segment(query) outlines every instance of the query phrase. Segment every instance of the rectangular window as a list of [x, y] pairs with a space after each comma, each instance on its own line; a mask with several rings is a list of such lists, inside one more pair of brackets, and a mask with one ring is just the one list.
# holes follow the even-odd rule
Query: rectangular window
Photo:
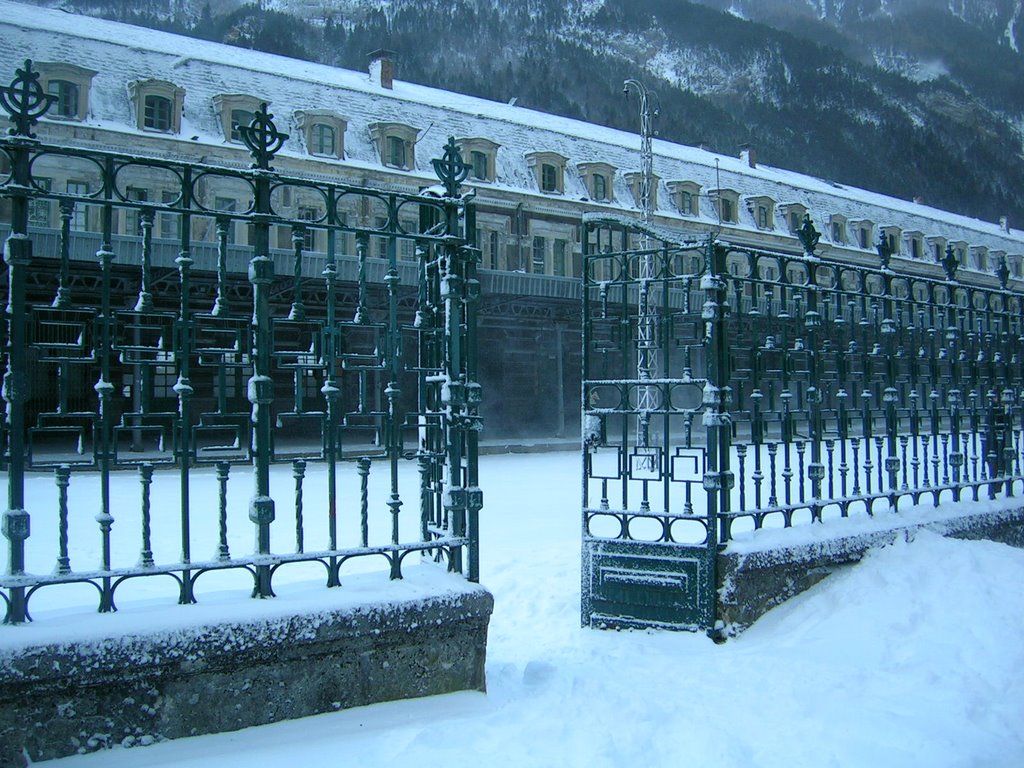
[[546, 242], [544, 237], [540, 236], [533, 236], [532, 257], [531, 272], [538, 274], [542, 274], [546, 273]]
[[331, 156], [336, 156], [336, 135], [335, 130], [332, 126], [321, 123], [313, 125], [312, 134], [313, 154]]
[[64, 80], [50, 80], [47, 89], [49, 94], [58, 98], [48, 114], [57, 117], [75, 119], [79, 117], [78, 111], [79, 91], [78, 85], [72, 82]]
[[680, 201], [680, 212], [685, 215], [693, 215], [693, 197], [692, 193], [683, 191], [681, 194]]
[[249, 126], [255, 117], [254, 113], [248, 110], [240, 109], [233, 109], [231, 112], [231, 128], [230, 139], [233, 141], [242, 142], [242, 137], [239, 131], [239, 126]]
[[146, 95], [144, 101], [143, 128], [159, 131], [169, 131], [172, 125], [171, 116], [171, 99], [156, 95]]
[[889, 233], [887, 237], [889, 248], [892, 254], [897, 254], [898, 252], [897, 242], [895, 234]]
[[733, 203], [732, 200], [725, 198], [720, 199], [721, 215], [722, 221], [730, 222], [734, 221]]
[[831, 226], [832, 230], [832, 240], [836, 243], [841, 243], [845, 241], [842, 224], [837, 221], [833, 221]]
[[387, 136], [386, 143], [386, 150], [387, 164], [394, 167], [404, 169], [407, 167], [406, 154], [406, 146], [405, 142], [401, 137], [395, 136]]
[[[298, 206], [297, 218], [306, 222], [316, 221], [319, 217], [317, 209], [310, 206]], [[316, 250], [316, 231], [308, 226], [304, 229], [303, 236], [303, 250], [308, 251], [312, 251]]]
[[593, 196], [595, 200], [602, 201], [608, 200], [607, 187], [607, 180], [605, 176], [601, 174], [593, 174]]
[[943, 256], [941, 246], [938, 242], [933, 244], [933, 252], [935, 261], [937, 262], [941, 260]]
[[560, 276], [566, 276], [566, 252], [567, 242], [562, 239], [554, 239], [553, 264], [553, 274]]
[[763, 205], [759, 205], [757, 209], [758, 219], [758, 227], [762, 229], [768, 229], [768, 211], [767, 207]]
[[920, 241], [916, 238], [912, 238], [910, 241], [911, 249], [911, 257], [917, 259], [921, 257], [921, 245]]
[[869, 242], [869, 233], [867, 228], [863, 227], [859, 229], [859, 242], [860, 248], [864, 249], [868, 249], [870, 247]]
[[[87, 229], [88, 223], [88, 208], [82, 201], [76, 201], [70, 224], [72, 230], [79, 231], [83, 231]], [[89, 186], [87, 182], [68, 181], [66, 185], [66, 190], [69, 195], [86, 196], [89, 194]]]
[[789, 223], [790, 231], [796, 233], [800, 228], [800, 217], [798, 212], [792, 211], [789, 215]]
[[[29, 202], [29, 225], [37, 227], [51, 227], [51, 200], [35, 198]], [[44, 192], [50, 192], [52, 185], [52, 178], [38, 177], [33, 179], [33, 184], [40, 190]]]
[[[384, 259], [388, 258], [388, 237], [376, 237], [377, 246], [376, 249], [378, 258]], [[388, 219], [385, 217], [375, 217], [375, 228], [379, 230], [383, 230], [387, 227]]]
[[[180, 239], [181, 232], [180, 217], [175, 213], [161, 212], [158, 217], [159, 237], [166, 239]], [[161, 190], [161, 204], [168, 205], [175, 203], [178, 198], [177, 193], [171, 190]]]
[[[142, 235], [140, 209], [126, 209], [124, 234], [131, 235]], [[142, 202], [148, 201], [148, 190], [132, 186], [128, 186], [125, 191], [126, 200]]]
[[487, 180], [490, 178], [488, 172], [488, 156], [483, 152], [475, 150], [471, 152], [470, 157], [472, 178], [480, 180]]
[[[214, 206], [216, 211], [223, 213], [231, 213], [236, 212], [237, 202], [234, 198], [220, 197], [216, 197]], [[228, 243], [233, 244], [236, 240], [235, 223], [229, 220], [227, 228]]]
[[490, 267], [494, 269], [500, 268], [499, 247], [499, 235], [497, 231], [493, 231], [489, 233], [490, 249]]
[[557, 167], [548, 163], [543, 163], [541, 169], [541, 185], [542, 191], [549, 192], [554, 192], [558, 191], [557, 176]]

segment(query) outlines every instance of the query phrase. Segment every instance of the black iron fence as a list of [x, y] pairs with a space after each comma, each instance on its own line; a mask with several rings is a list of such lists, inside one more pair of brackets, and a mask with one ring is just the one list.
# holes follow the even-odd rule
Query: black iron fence
[[[238, 568], [251, 576], [254, 596], [270, 597], [276, 570], [293, 563], [320, 563], [329, 587], [338, 585], [345, 562], [382, 557], [394, 579], [410, 554], [447, 561], [449, 569], [477, 580], [479, 490], [477, 452], [480, 394], [476, 371], [477, 251], [466, 237], [475, 230], [473, 208], [457, 191], [468, 170], [453, 141], [434, 166], [442, 186], [415, 196], [277, 174], [270, 162], [286, 140], [264, 107], [239, 131], [254, 160], [252, 168], [236, 169], [42, 143], [31, 130], [51, 105], [28, 61], [0, 98], [15, 127], [0, 142], [7, 295], [4, 329], [4, 440], [9, 502], [2, 519], [8, 558], [0, 583], [6, 622], [27, 621], [31, 598], [45, 586], [82, 583], [96, 587], [101, 612], [114, 609], [117, 589], [140, 576], [163, 575], [175, 579], [180, 603], [194, 602], [196, 581], [204, 574]], [[252, 484], [245, 524], [255, 533], [256, 547], [246, 554], [233, 547], [229, 495], [238, 476]], [[51, 472], [57, 491], [54, 509], [33, 509], [34, 494], [26, 489], [36, 472]], [[78, 486], [97, 510], [91, 535], [72, 510]], [[98, 537], [98, 563], [72, 561], [76, 543]], [[192, 550], [199, 525], [218, 546], [197, 559]], [[73, 251], [94, 236], [94, 264], [86, 268]], [[40, 229], [56, 216], [58, 235], [40, 247]], [[138, 492], [125, 495], [125, 469], [137, 472]], [[37, 541], [29, 521], [40, 521], [53, 540]], [[178, 554], [160, 560], [170, 535], [176, 538]], [[176, 521], [168, 528], [166, 494], [173, 495]], [[111, 531], [130, 522], [135, 533], [123, 540]], [[167, 242], [177, 243], [173, 264], [166, 263]], [[342, 290], [343, 269], [355, 288]], [[53, 552], [44, 567], [38, 551]]]
[[952, 248], [939, 263], [921, 263], [914, 275], [894, 272], [886, 242], [880, 242], [877, 267], [828, 261], [816, 255], [817, 236], [809, 217], [800, 233], [805, 253], [795, 254], [735, 246], [712, 238], [689, 242], [626, 222], [593, 217], [585, 221], [584, 328], [584, 623], [709, 627], [715, 622], [715, 552], [735, 537], [763, 527], [789, 527], [856, 515], [888, 514], [915, 504], [1012, 496], [1021, 489], [1024, 368], [1024, 296], [1010, 289], [1005, 261], [992, 274], [961, 280]]

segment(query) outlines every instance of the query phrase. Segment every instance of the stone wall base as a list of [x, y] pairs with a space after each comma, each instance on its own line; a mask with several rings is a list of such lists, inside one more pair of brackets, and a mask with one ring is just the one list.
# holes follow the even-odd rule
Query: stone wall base
[[[946, 515], [943, 519], [912, 523], [896, 515], [892, 516], [884, 530], [871, 530], [849, 535], [822, 536], [819, 540], [791, 546], [773, 545], [785, 536], [775, 536], [771, 545], [755, 548], [744, 546], [728, 548], [718, 554], [716, 564], [718, 591], [717, 617], [726, 634], [737, 634], [769, 610], [812, 586], [840, 568], [858, 562], [869, 549], [912, 536], [915, 531], [924, 529], [943, 535], [966, 539], [986, 539], [1024, 548], [1024, 505], [996, 511]], [[772, 534], [786, 534], [784, 530]]]
[[193, 735], [227, 731], [371, 703], [464, 690], [485, 690], [486, 636], [494, 599], [485, 589], [467, 584], [465, 589], [434, 597], [194, 626], [162, 632], [0, 649], [0, 765], [4, 768], [119, 745], [128, 746]]

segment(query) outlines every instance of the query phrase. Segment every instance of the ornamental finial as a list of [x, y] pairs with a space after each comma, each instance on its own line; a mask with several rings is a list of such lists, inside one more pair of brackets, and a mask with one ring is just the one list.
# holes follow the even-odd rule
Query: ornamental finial
[[448, 143], [444, 146], [443, 158], [431, 160], [435, 173], [444, 185], [447, 197], [457, 197], [459, 185], [467, 178], [470, 167], [463, 159], [460, 150], [453, 137], [449, 137]]
[[26, 59], [24, 67], [16, 69], [16, 76], [9, 86], [0, 87], [0, 105], [7, 111], [15, 125], [9, 130], [10, 134], [32, 138], [36, 135], [30, 130], [57, 100], [56, 96], [46, 93], [39, 82], [40, 72], [32, 70], [32, 60]]
[[271, 170], [270, 162], [273, 157], [283, 146], [289, 135], [279, 131], [273, 120], [273, 115], [267, 111], [267, 103], [261, 103], [252, 120], [247, 126], [238, 125], [238, 133], [247, 147], [255, 160], [254, 167], [264, 170]]

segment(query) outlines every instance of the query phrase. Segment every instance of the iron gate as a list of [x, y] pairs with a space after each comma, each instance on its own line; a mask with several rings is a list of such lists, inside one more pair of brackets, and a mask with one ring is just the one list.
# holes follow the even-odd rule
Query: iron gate
[[723, 328], [724, 286], [709, 264], [721, 255], [709, 243], [691, 240], [630, 220], [589, 215], [584, 219], [583, 380], [584, 416], [583, 547], [583, 623], [594, 626], [656, 626], [695, 629], [713, 625], [717, 512], [728, 505], [728, 493], [722, 491], [730, 436], [728, 416], [717, 383], [725, 374], [724, 344], [716, 344]]

